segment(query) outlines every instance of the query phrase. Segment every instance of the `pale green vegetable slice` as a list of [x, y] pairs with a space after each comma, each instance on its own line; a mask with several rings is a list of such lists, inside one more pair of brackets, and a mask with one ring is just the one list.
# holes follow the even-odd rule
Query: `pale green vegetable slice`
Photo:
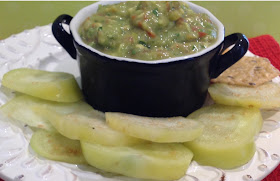
[[255, 152], [254, 136], [260, 131], [262, 124], [262, 118], [259, 109], [255, 108], [249, 108], [220, 105], [213, 105], [201, 108], [188, 116], [188, 118], [196, 120], [200, 122], [204, 125], [204, 131], [200, 137], [193, 141], [184, 143], [186, 146], [194, 152], [194, 160], [203, 165], [208, 165], [225, 169], [231, 169], [242, 165], [248, 162], [253, 156]]
[[112, 128], [116, 130], [124, 133], [128, 135], [147, 140], [155, 142], [167, 143], [174, 142], [184, 142], [193, 140], [202, 134], [203, 127], [201, 123], [188, 119], [182, 117], [162, 118], [158, 118], [146, 117], [128, 114], [123, 113], [119, 113], [107, 112], [105, 115], [107, 124]]
[[95, 110], [89, 105], [83, 101], [79, 101], [74, 103], [60, 103], [41, 99], [26, 95], [22, 95], [15, 98], [3, 106], [1, 108], [2, 112], [8, 116], [21, 121], [30, 126], [40, 128], [46, 129], [52, 131], [59, 131], [63, 135], [71, 139], [80, 140], [85, 140], [90, 142], [108, 145], [128, 145], [142, 143], [146, 141], [135, 138], [116, 131], [107, 126], [105, 121], [105, 117], [104, 113]]
[[1, 111], [9, 117], [23, 122], [28, 125], [32, 127], [42, 128], [51, 131], [58, 131], [63, 135], [71, 139], [78, 140], [85, 140], [89, 142], [102, 144], [107, 145], [130, 145], [142, 143], [146, 141], [123, 134], [112, 129], [106, 124], [105, 117], [104, 113], [95, 110], [89, 105], [83, 101], [79, 101], [74, 103], [60, 103], [41, 99], [26, 95], [22, 95], [13, 99], [0, 108]]
[[[93, 110], [92, 107], [83, 101], [79, 101], [74, 103], [62, 103], [51, 101], [40, 99], [32, 96], [26, 95], [20, 95], [3, 105], [0, 109], [3, 113], [9, 117], [22, 122], [32, 127], [40, 128], [45, 129], [49, 131], [56, 131], [56, 130], [49, 121], [47, 116], [41, 115], [39, 110], [45, 108], [47, 108], [53, 111], [59, 112], [65, 114], [70, 113], [76, 111], [88, 111]], [[105, 117], [104, 114], [96, 111], [96, 115]]]
[[69, 139], [63, 136], [58, 133], [50, 132], [48, 132], [44, 130], [40, 130], [33, 133], [30, 143], [31, 148], [39, 155], [48, 159], [58, 161], [76, 164], [87, 164], [83, 155], [81, 148], [80, 142], [78, 141]]
[[2, 81], [2, 85], [16, 91], [43, 99], [60, 102], [75, 102], [82, 99], [82, 94], [80, 89], [73, 75], [68, 73], [60, 72], [53, 72], [24, 68], [16, 69], [10, 71], [4, 75]]
[[280, 85], [276, 83], [272, 82], [268, 82], [266, 83], [256, 87], [247, 87], [231, 85], [219, 83], [215, 84], [217, 83], [211, 85], [208, 90], [212, 98], [215, 102], [220, 104], [237, 106], [250, 107], [254, 107], [266, 109], [276, 108], [280, 107]]
[[48, 130], [49, 131], [56, 131], [55, 129], [48, 120], [41, 116], [37, 114], [33, 111], [33, 107], [41, 106], [47, 103], [46, 102], [46, 101], [33, 97], [25, 95], [21, 95], [14, 98], [2, 106], [1, 105], [0, 111], [7, 116], [11, 118], [22, 122], [32, 127], [34, 127]]
[[193, 156], [192, 152], [181, 144], [167, 144], [153, 143], [136, 145], [123, 147], [119, 146], [106, 146], [95, 144], [91, 144], [81, 141], [82, 150], [86, 160], [91, 165], [97, 168], [107, 171], [122, 174], [131, 177], [141, 178], [148, 179], [169, 180], [173, 180], [178, 179], [185, 175], [185, 174]]
[[[130, 145], [142, 143], [146, 142], [146, 141], [126, 135], [120, 132], [116, 131], [112, 129], [106, 124], [105, 117], [104, 113], [99, 112], [90, 107], [89, 105], [84, 102], [78, 103], [73, 103], [66, 105], [60, 107], [60, 109], [56, 109], [56, 107], [51, 108], [50, 106], [43, 108], [42, 107], [34, 109], [38, 114], [42, 116], [49, 121], [56, 129], [60, 133], [66, 137], [76, 140], [83, 140], [91, 143], [95, 143], [105, 145], [111, 145], [115, 146], [122, 145]], [[72, 108], [75, 107], [75, 109]]]
[[200, 164], [206, 166], [212, 166], [217, 168], [226, 169], [233, 169], [241, 166], [249, 162], [253, 157], [255, 153], [256, 149], [255, 143], [253, 141], [251, 142], [245, 143], [241, 143], [237, 145], [234, 145], [231, 147], [227, 145], [218, 147], [219, 146], [211, 147], [206, 145], [202, 146], [202, 144], [192, 143], [185, 143], [185, 144], [189, 149], [193, 151], [194, 155], [194, 160], [198, 162]]

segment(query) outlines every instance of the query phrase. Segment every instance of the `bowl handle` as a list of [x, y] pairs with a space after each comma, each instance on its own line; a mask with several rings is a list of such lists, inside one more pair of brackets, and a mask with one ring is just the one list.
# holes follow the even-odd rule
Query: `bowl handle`
[[[247, 51], [249, 46], [249, 42], [247, 38], [244, 34], [238, 33], [234, 33], [225, 37], [221, 50], [217, 57], [215, 57], [211, 63], [210, 68], [210, 76], [211, 78], [215, 78], [217, 77], [224, 71], [239, 60], [245, 55]], [[227, 52], [227, 49], [231, 49], [229, 50]]]
[[77, 54], [76, 49], [73, 42], [73, 36], [66, 31], [62, 25], [65, 24], [69, 26], [70, 23], [72, 19], [72, 17], [66, 14], [63, 14], [56, 18], [52, 25], [52, 30], [53, 34], [56, 39], [69, 54], [73, 59], [76, 59]]

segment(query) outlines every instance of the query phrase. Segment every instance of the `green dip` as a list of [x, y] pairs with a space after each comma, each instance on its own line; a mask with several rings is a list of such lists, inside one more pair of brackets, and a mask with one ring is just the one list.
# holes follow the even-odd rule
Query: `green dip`
[[97, 12], [85, 20], [79, 29], [79, 33], [83, 41], [90, 46], [100, 51], [113, 56], [124, 57], [143, 60], [157, 60], [187, 55], [195, 53], [208, 47], [216, 41], [217, 35], [217, 27], [209, 18], [208, 14], [196, 13], [185, 3], [176, 1], [169, 2], [163, 1], [129, 1], [117, 4], [109, 5], [100, 5]]

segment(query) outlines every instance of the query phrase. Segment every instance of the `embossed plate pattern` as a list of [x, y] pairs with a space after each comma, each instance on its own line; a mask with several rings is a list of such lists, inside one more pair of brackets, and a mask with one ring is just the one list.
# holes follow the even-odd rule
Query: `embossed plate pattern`
[[[29, 142], [32, 132], [28, 127], [0, 116], [0, 177], [6, 180], [31, 181], [45, 180], [74, 181], [86, 181], [88, 180], [95, 181], [140, 180], [104, 172], [95, 168], [69, 164], [47, 160], [36, 155], [29, 146]], [[74, 74], [79, 82], [79, 72], [77, 62], [70, 57], [58, 43], [54, 38], [51, 32], [51, 25], [47, 25], [42, 27], [37, 27], [31, 30], [27, 30], [21, 33], [0, 41], [0, 81], [4, 73], [15, 68], [26, 67], [47, 70], [68, 72]], [[264, 119], [264, 123], [263, 128], [256, 140], [257, 150], [252, 160], [241, 168], [230, 170], [223, 170], [212, 167], [202, 166], [193, 161], [190, 166], [185, 176], [178, 181], [234, 181], [238, 180], [251, 181], [261, 180], [271, 172], [279, 164], [280, 158], [280, 149], [279, 145], [280, 135], [280, 114], [279, 110], [271, 110], [269, 111], [262, 111]], [[8, 101], [13, 95], [4, 94], [5, 89], [0, 88], [0, 103], [1, 105]], [[254, 56], [249, 53], [248, 55]]]

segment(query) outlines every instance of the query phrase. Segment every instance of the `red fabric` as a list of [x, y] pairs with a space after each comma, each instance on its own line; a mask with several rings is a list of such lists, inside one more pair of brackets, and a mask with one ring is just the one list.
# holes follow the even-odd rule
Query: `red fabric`
[[280, 165], [278, 165], [278, 167], [270, 174], [264, 179], [261, 181], [279, 181], [280, 179]]
[[[268, 58], [273, 65], [280, 70], [280, 47], [276, 40], [273, 37], [269, 35], [263, 35], [254, 38], [250, 38], [249, 41], [250, 43], [249, 50], [256, 55]], [[262, 180], [265, 181], [279, 181], [280, 179], [280, 164], [275, 170], [264, 179]]]
[[267, 57], [276, 68], [280, 69], [280, 47], [276, 40], [271, 36], [269, 35], [264, 35], [253, 38], [250, 38], [249, 41], [250, 43], [249, 50], [253, 53], [262, 57]]
[[[280, 70], [280, 47], [276, 40], [273, 37], [269, 35], [263, 35], [254, 38], [250, 38], [249, 41], [250, 43], [249, 50], [256, 55], [268, 58], [274, 66]], [[265, 181], [279, 181], [280, 179], [280, 164], [275, 170], [264, 179], [262, 180]], [[0, 181], [3, 181], [1, 178]]]

